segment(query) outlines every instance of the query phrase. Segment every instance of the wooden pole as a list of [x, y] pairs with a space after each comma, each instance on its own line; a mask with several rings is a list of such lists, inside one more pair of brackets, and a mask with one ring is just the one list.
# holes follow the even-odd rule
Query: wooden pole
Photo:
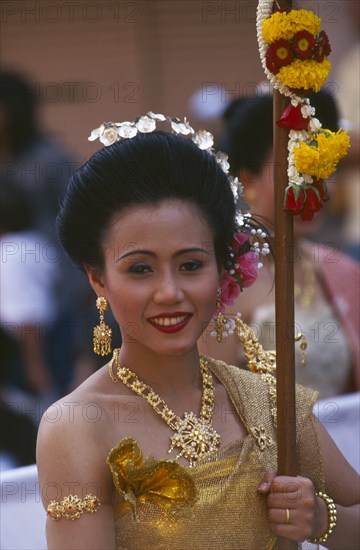
[[[278, 460], [278, 475], [296, 476], [296, 429], [295, 396], [294, 306], [293, 219], [292, 215], [283, 211], [285, 189], [287, 184], [287, 147], [288, 135], [286, 131], [274, 125], [274, 175], [275, 197], [275, 274], [276, 348], [277, 410], [277, 438]], [[279, 119], [287, 103], [286, 98], [276, 91], [274, 95], [274, 116], [275, 120]], [[289, 540], [279, 539], [279, 550], [290, 550], [297, 549], [297, 543]]]
[[[279, 119], [288, 103], [287, 98], [274, 89], [273, 111], [274, 119], [274, 197], [275, 219], [275, 297], [276, 319], [277, 389], [277, 425], [278, 475], [296, 476], [297, 471], [296, 462], [296, 423], [295, 400], [295, 362], [294, 339], [295, 334], [294, 311], [294, 254], [293, 215], [283, 210], [285, 191], [288, 183], [287, 172], [287, 158], [288, 132], [278, 127], [275, 122]], [[278, 546], [279, 550], [297, 550], [298, 546], [297, 542], [279, 537]], [[278, 2], [282, 8], [292, 8], [292, 0], [283, 0]]]

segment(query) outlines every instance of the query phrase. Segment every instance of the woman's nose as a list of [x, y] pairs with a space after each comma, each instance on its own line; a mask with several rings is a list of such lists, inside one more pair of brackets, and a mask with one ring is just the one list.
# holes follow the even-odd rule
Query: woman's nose
[[159, 282], [159, 284], [154, 294], [154, 301], [159, 304], [162, 303], [168, 304], [179, 303], [183, 298], [183, 292], [179, 286], [175, 277], [168, 275], [162, 278]]

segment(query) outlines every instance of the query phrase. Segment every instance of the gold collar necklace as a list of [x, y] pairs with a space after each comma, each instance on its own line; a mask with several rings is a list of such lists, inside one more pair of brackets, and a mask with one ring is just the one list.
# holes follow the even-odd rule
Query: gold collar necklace
[[[135, 373], [126, 367], [120, 365], [118, 359], [119, 349], [115, 349], [112, 359], [109, 364], [109, 373], [111, 378], [115, 383], [119, 380], [130, 389], [145, 399], [158, 415], [162, 417], [170, 428], [175, 432], [171, 437], [171, 444], [169, 453], [176, 447], [181, 449], [176, 458], [183, 457], [187, 459], [192, 466], [206, 455], [217, 450], [221, 443], [219, 435], [212, 426], [212, 417], [214, 406], [214, 389], [213, 378], [204, 357], [200, 356], [200, 367], [203, 389], [201, 407], [199, 418], [193, 412], [185, 413], [182, 419], [169, 409], [163, 399], [154, 392], [152, 388], [140, 380]], [[116, 377], [113, 371], [114, 364], [116, 368]]]

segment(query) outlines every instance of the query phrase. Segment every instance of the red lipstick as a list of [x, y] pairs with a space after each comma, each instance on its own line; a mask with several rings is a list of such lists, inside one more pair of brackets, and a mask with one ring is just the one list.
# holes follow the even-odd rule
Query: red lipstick
[[148, 319], [148, 320], [152, 326], [161, 332], [168, 333], [173, 333], [177, 332], [181, 330], [187, 325], [193, 315], [185, 312], [172, 312], [170, 313], [163, 313], [152, 317]]

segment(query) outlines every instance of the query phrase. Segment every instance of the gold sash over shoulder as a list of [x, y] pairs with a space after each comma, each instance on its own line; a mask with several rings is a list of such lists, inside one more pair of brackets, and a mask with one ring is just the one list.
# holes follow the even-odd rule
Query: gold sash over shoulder
[[[224, 550], [260, 550], [274, 547], [275, 539], [270, 530], [267, 518], [266, 497], [258, 493], [257, 489], [266, 470], [276, 468], [277, 460], [276, 431], [271, 410], [273, 405], [269, 392], [269, 385], [260, 375], [229, 366], [219, 361], [209, 360], [209, 368], [227, 390], [235, 409], [248, 431], [247, 437], [240, 441], [235, 441], [208, 456], [191, 468], [187, 468], [172, 460], [157, 460], [151, 457], [143, 460], [140, 447], [134, 439], [123, 440], [110, 452], [107, 461], [112, 472], [116, 489], [121, 501], [114, 505], [117, 550], [182, 550], [187, 547], [196, 550], [205, 550], [218, 547]], [[316, 397], [313, 391], [297, 386], [297, 444], [298, 474], [312, 479], [317, 491], [324, 489], [324, 477], [321, 459], [311, 413]]]

